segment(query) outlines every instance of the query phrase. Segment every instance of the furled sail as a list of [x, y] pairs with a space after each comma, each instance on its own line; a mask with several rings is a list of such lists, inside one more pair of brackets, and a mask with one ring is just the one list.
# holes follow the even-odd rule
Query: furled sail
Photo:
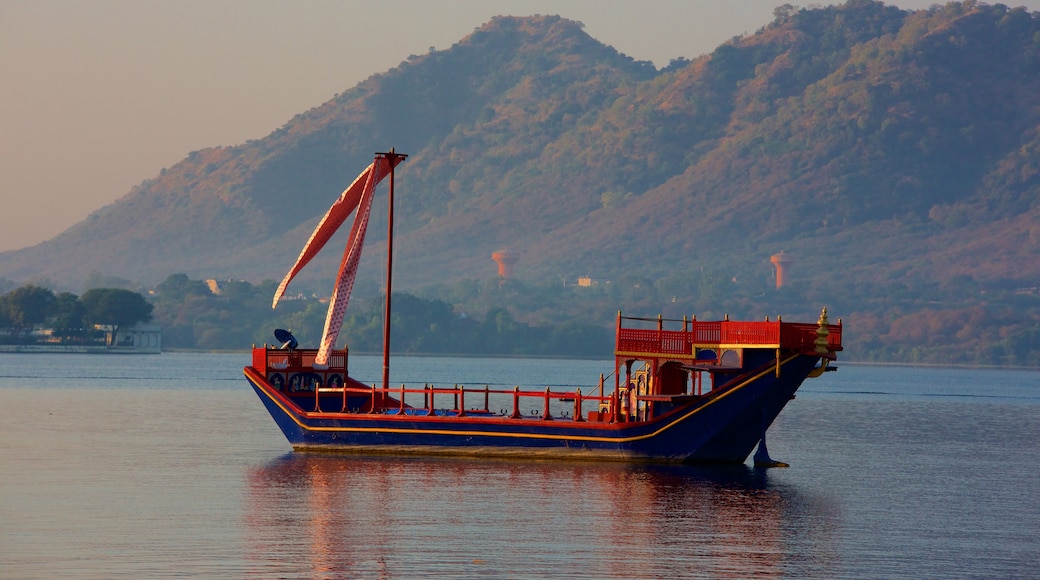
[[319, 252], [352, 212], [358, 207], [365, 186], [370, 176], [375, 175], [375, 186], [389, 173], [389, 162], [384, 159], [377, 159], [367, 167], [354, 181], [350, 186], [346, 188], [321, 219], [302, 250], [295, 263], [283, 279], [277, 288], [273, 298], [272, 309], [276, 306], [291, 281], [314, 256]]
[[375, 183], [375, 172], [370, 172], [366, 182], [341, 263], [336, 284], [331, 296], [322, 337], [315, 360], [317, 364], [327, 364], [327, 359], [340, 330], [356, 275], [370, 214]]
[[[273, 299], [272, 307], [276, 306], [289, 283], [298, 273], [324, 246], [349, 215], [357, 209], [351, 232], [346, 244], [335, 288], [331, 297], [324, 330], [316, 360], [317, 364], [327, 364], [327, 359], [340, 330], [359, 262], [370, 213], [375, 187], [391, 170], [390, 160], [378, 156], [338, 198], [322, 218], [301, 252], [296, 262], [279, 285]], [[399, 163], [401, 159], [395, 159], [394, 166]]]

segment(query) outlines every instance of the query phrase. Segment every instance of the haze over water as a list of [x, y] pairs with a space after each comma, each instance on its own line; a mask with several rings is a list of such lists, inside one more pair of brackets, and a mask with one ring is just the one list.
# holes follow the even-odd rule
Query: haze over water
[[[822, 578], [1031, 577], [1040, 561], [1040, 486], [1035, 475], [1040, 453], [1040, 372], [841, 366], [839, 371], [807, 383], [769, 431], [770, 454], [791, 464], [790, 468], [635, 466], [294, 454], [240, 374], [248, 355], [166, 354], [155, 356], [0, 355], [0, 529], [0, 576], [15, 578], [224, 577], [262, 578], [363, 577], [543, 578], [812, 577]], [[425, 380], [574, 387], [593, 382], [610, 362], [398, 357], [391, 381]], [[351, 367], [361, 378], [380, 376], [379, 357], [354, 356]]]

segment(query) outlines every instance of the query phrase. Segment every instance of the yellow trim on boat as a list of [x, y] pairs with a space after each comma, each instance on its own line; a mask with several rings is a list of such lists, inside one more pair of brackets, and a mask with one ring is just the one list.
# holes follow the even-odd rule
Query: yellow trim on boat
[[[742, 382], [742, 383], [721, 393], [685, 415], [669, 422], [653, 432], [641, 435], [628, 437], [601, 437], [574, 435], [560, 435], [482, 431], [449, 430], [435, 429], [423, 430], [380, 427], [311, 427], [297, 420], [297, 414], [288, 409], [276, 398], [272, 397], [261, 384], [261, 391], [296, 423], [301, 428], [306, 431], [329, 432], [362, 432], [402, 434], [414, 433], [441, 435], [505, 437], [535, 439], [550, 439], [576, 441], [615, 442], [629, 442], [652, 438], [678, 424], [742, 388], [768, 374], [775, 372], [775, 368], [771, 367]], [[801, 355], [796, 353], [783, 361], [781, 365], [787, 364]], [[322, 413], [322, 418], [333, 418], [332, 414]], [[304, 411], [304, 415], [310, 417], [312, 413]]]

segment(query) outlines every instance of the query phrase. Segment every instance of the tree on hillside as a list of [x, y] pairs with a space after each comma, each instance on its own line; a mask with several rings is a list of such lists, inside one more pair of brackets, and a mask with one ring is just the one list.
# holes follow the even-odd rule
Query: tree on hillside
[[212, 294], [204, 281], [200, 280], [192, 280], [185, 273], [170, 274], [165, 280], [156, 286], [156, 290], [161, 298], [176, 301], [182, 301], [186, 295], [191, 294], [208, 296]]
[[111, 345], [120, 327], [150, 320], [152, 315], [153, 305], [145, 300], [142, 295], [129, 290], [114, 288], [95, 288], [84, 293], [80, 299], [85, 313], [85, 320], [91, 324], [106, 325], [110, 327], [107, 343]]
[[84, 281], [82, 287], [86, 289], [95, 288], [112, 288], [139, 289], [141, 285], [127, 279], [94, 271], [89, 274]]
[[0, 297], [0, 305], [6, 324], [18, 333], [30, 331], [34, 325], [43, 323], [47, 318], [56, 299], [52, 291], [48, 289], [32, 285], [28, 285], [16, 289]]

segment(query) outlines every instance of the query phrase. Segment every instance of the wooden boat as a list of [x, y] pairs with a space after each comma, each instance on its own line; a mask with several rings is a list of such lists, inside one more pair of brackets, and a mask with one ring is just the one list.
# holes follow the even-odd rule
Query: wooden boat
[[[777, 466], [765, 448], [765, 432], [805, 379], [822, 375], [842, 348], [842, 324], [829, 324], [826, 308], [816, 323], [793, 323], [780, 320], [760, 322], [649, 319], [625, 317], [618, 312], [613, 370], [590, 380], [588, 388], [569, 391], [507, 389], [457, 385], [389, 386], [389, 326], [384, 327], [383, 384], [366, 385], [349, 375], [349, 351], [333, 349], [327, 333], [338, 333], [335, 310], [345, 308], [345, 296], [333, 294], [321, 349], [300, 349], [290, 334], [278, 335], [280, 346], [254, 347], [244, 374], [295, 450], [387, 454], [462, 455], [583, 460], [744, 463], [756, 447], [755, 465]], [[393, 214], [393, 169], [404, 156], [391, 152], [381, 154], [340, 200], [364, 177], [368, 188], [381, 173], [390, 175], [390, 218]], [[336, 289], [350, 288], [351, 261], [357, 259], [351, 235]], [[310, 240], [331, 237], [327, 224], [337, 221], [331, 208]], [[307, 247], [280, 287], [280, 292], [313, 252]], [[359, 196], [354, 232], [359, 229], [358, 220], [367, 220], [364, 195]], [[388, 263], [387, 314], [390, 308], [391, 267]]]

